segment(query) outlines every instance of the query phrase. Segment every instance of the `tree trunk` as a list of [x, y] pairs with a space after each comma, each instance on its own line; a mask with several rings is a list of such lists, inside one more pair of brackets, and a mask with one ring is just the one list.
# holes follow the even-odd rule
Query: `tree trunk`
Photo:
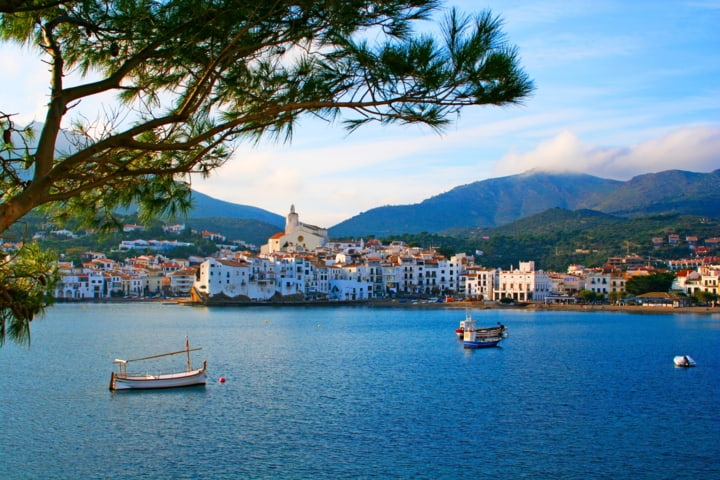
[[30, 212], [33, 208], [37, 206], [32, 200], [32, 196], [23, 193], [1, 204], [0, 205], [0, 234], [4, 233], [11, 226], [22, 218], [26, 214]]

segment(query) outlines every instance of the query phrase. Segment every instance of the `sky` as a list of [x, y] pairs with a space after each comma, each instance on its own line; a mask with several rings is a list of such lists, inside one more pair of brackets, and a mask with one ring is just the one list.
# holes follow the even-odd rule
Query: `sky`
[[[414, 204], [464, 184], [533, 170], [581, 172], [622, 181], [641, 174], [676, 169], [705, 173], [720, 168], [720, 0], [597, 0], [593, 1], [521, 0], [490, 1], [450, 0], [445, 3], [469, 14], [487, 9], [502, 19], [507, 40], [518, 47], [521, 65], [535, 83], [535, 91], [518, 106], [466, 108], [442, 134], [421, 126], [367, 126], [349, 135], [340, 124], [328, 124], [310, 118], [300, 122], [289, 145], [272, 141], [238, 145], [231, 160], [207, 179], [193, 178], [193, 189], [224, 201], [257, 207], [285, 216], [293, 204], [302, 222], [326, 228], [379, 206]], [[0, 99], [3, 111], [21, 114], [16, 119], [42, 121], [46, 99], [37, 92], [47, 92], [47, 66], [25, 50], [2, 44], [0, 51]]]

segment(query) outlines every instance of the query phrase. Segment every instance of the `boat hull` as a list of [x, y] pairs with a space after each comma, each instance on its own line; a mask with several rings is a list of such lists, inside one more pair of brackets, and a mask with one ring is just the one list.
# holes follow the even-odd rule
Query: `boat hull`
[[675, 356], [673, 360], [676, 367], [692, 367], [696, 366], [696, 362], [690, 356], [686, 355], [681, 355], [683, 356]]
[[469, 349], [489, 348], [496, 347], [503, 338], [481, 339], [479, 338], [473, 341], [471, 340], [464, 340], [463, 344], [464, 348]]
[[138, 376], [121, 376], [115, 372], [111, 373], [110, 390], [133, 390], [162, 389], [186, 387], [206, 384], [207, 380], [206, 363], [202, 368], [185, 372], [169, 374]]

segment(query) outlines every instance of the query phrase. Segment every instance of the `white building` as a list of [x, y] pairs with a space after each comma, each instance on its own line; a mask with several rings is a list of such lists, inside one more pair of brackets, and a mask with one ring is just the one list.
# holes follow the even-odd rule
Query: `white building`
[[584, 277], [578, 274], [551, 273], [549, 274], [552, 284], [552, 291], [554, 294], [565, 295], [574, 295], [585, 288], [585, 281]]
[[193, 288], [200, 296], [209, 299], [222, 296], [239, 301], [266, 301], [276, 296], [287, 298], [307, 299], [326, 298], [333, 300], [355, 300], [373, 298], [373, 283], [370, 279], [367, 265], [346, 265], [330, 266], [324, 265], [307, 257], [276, 253], [267, 257], [249, 257], [234, 260], [210, 258], [201, 263], [196, 275]]
[[586, 273], [585, 284], [584, 288], [592, 291], [598, 294], [607, 296], [610, 292], [621, 293], [625, 291], [626, 276], [623, 272], [619, 271], [603, 269], [597, 270], [587, 270]]
[[471, 267], [463, 275], [465, 279], [464, 292], [467, 298], [474, 300], [488, 300], [494, 298], [495, 282], [498, 271], [492, 268], [476, 267]]
[[361, 265], [354, 264], [349, 266], [332, 266], [328, 268], [329, 282], [329, 299], [342, 301], [365, 300], [373, 298], [373, 284], [369, 279], [366, 268]]
[[[196, 268], [186, 268], [169, 273], [169, 287], [171, 295], [181, 296], [185, 296], [189, 295], [194, 284], [196, 271]], [[149, 290], [150, 292], [154, 292], [154, 290]]]
[[[249, 297], [251, 279], [257, 283], [258, 275], [253, 273], [253, 267], [248, 263], [241, 261], [234, 261], [223, 259], [208, 258], [200, 264], [193, 286], [200, 294], [212, 297], [223, 295], [232, 298], [243, 296]], [[270, 294], [267, 298], [270, 298], [274, 292], [274, 284], [271, 289], [267, 289]]]
[[695, 271], [684, 271], [679, 273], [673, 281], [672, 289], [676, 291], [681, 291], [690, 296], [700, 292], [705, 292], [717, 295], [720, 293], [720, 265], [702, 265]]
[[543, 302], [548, 295], [550, 295], [552, 288], [552, 283], [550, 278], [547, 273], [542, 270], [535, 270], [535, 264], [533, 260], [528, 262], [520, 262], [517, 269], [505, 270], [500, 270], [496, 276], [496, 281], [494, 295], [494, 300], [498, 301], [504, 298], [509, 298], [515, 301], [520, 301], [525, 302], [530, 301]]
[[55, 289], [54, 296], [59, 299], [74, 300], [100, 298], [104, 298], [108, 296], [105, 275], [100, 272], [68, 272], [61, 274], [60, 279]]

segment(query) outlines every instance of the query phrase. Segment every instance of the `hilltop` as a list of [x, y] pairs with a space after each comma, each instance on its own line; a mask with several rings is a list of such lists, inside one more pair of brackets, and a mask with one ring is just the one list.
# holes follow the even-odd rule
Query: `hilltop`
[[521, 174], [485, 180], [457, 187], [447, 192], [427, 199], [417, 204], [379, 207], [357, 215], [330, 228], [331, 237], [338, 238], [371, 235], [383, 236], [407, 233], [450, 233], [459, 229], [498, 227], [555, 208], [570, 210], [591, 210], [623, 218], [636, 218], [661, 214], [672, 214], [720, 217], [720, 169], [710, 173], [698, 173], [674, 170], [637, 176], [625, 182], [576, 173], [550, 173], [533, 171]]

